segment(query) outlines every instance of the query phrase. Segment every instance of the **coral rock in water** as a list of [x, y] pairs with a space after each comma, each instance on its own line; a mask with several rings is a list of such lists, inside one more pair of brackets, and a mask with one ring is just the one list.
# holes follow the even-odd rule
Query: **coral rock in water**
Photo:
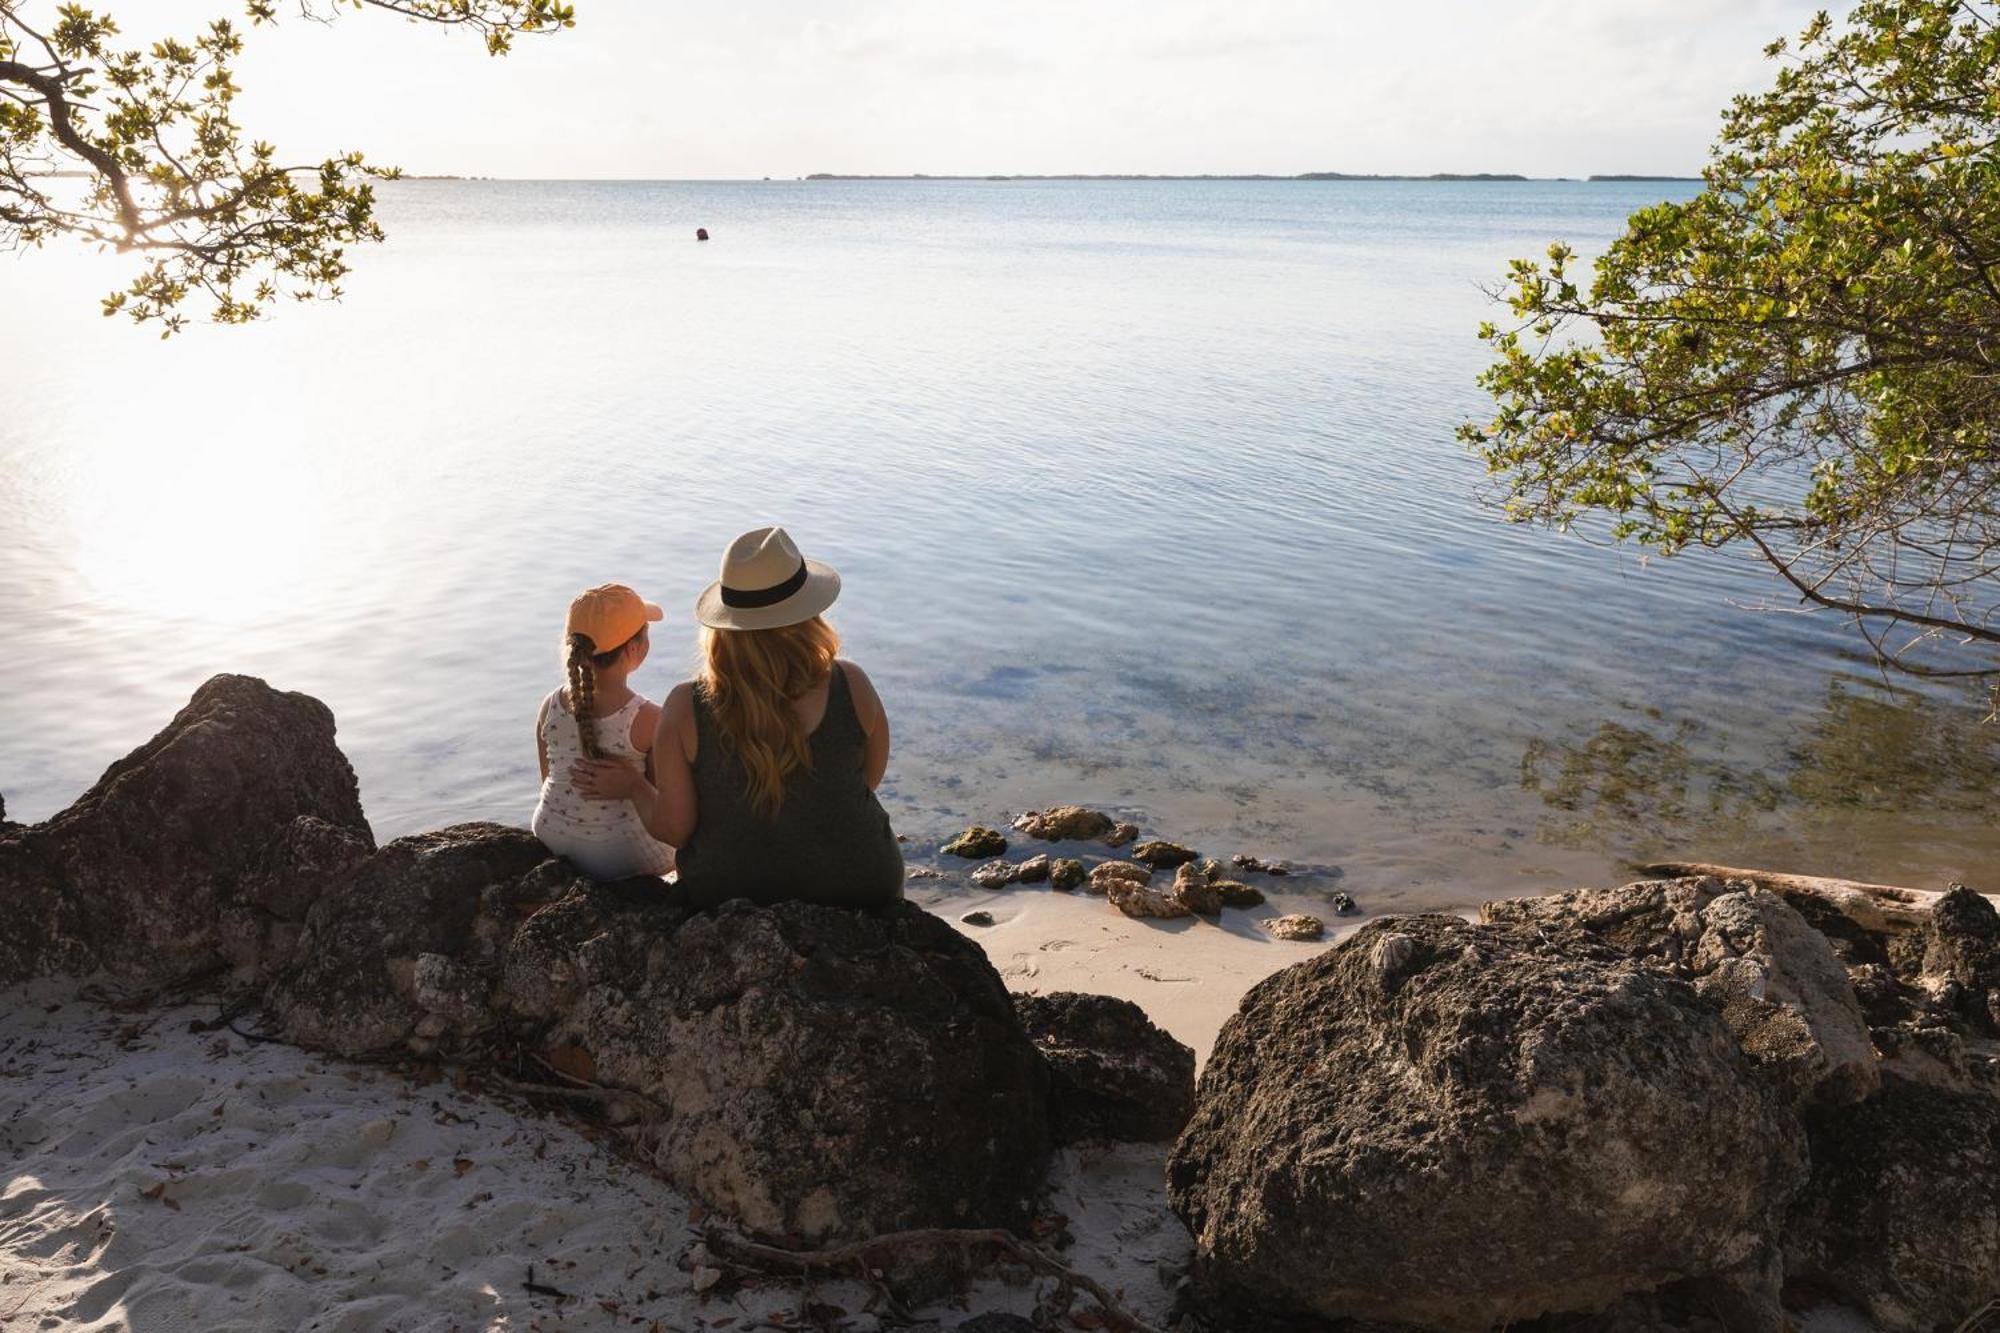
[[1265, 896], [1260, 890], [1238, 881], [1224, 879], [1215, 881], [1214, 886], [1221, 898], [1222, 904], [1229, 907], [1246, 908], [1262, 905], [1266, 900]]
[[1309, 941], [1321, 939], [1324, 933], [1324, 923], [1317, 917], [1306, 914], [1291, 914], [1270, 919], [1261, 923], [1264, 929], [1278, 939], [1292, 941]]
[[996, 860], [977, 867], [972, 873], [971, 878], [974, 883], [982, 887], [991, 889], [1003, 887], [1014, 882], [1020, 876], [1018, 867], [1008, 862]]
[[1152, 1023], [1135, 1003], [1106, 996], [1063, 992], [1040, 996], [1016, 995], [1013, 1003], [1028, 1032], [1050, 1064], [1056, 1140], [1060, 1143], [1095, 1140], [1170, 1142], [1179, 1134], [1193, 1111], [1195, 1089], [1194, 1052]]
[[986, 826], [972, 826], [944, 844], [941, 850], [944, 854], [956, 856], [967, 859], [986, 859], [1004, 854], [1008, 845], [1004, 835]]
[[162, 732], [115, 764], [74, 804], [41, 825], [7, 825], [0, 837], [0, 985], [45, 973], [107, 971], [124, 980], [154, 985], [228, 965], [239, 977], [268, 974], [288, 959], [306, 910], [338, 873], [374, 849], [352, 769], [334, 742], [334, 719], [323, 703], [302, 694], [279, 692], [256, 678], [220, 674], [202, 685]]
[[1049, 863], [1049, 882], [1052, 888], [1063, 891], [1070, 891], [1086, 883], [1086, 875], [1082, 861], [1074, 858], [1056, 858]]
[[1139, 844], [1133, 848], [1130, 855], [1134, 859], [1158, 869], [1170, 869], [1195, 860], [1199, 853], [1180, 844], [1161, 840], [1154, 840]]
[[1123, 847], [1136, 839], [1139, 832], [1137, 825], [1126, 822], [1120, 822], [1098, 840], [1111, 847]]
[[1193, 912], [1170, 892], [1161, 892], [1129, 879], [1113, 878], [1106, 882], [1106, 896], [1111, 905], [1130, 917], [1143, 918], [1171, 919], [1192, 916]]
[[1182, 865], [1177, 873], [1172, 893], [1174, 899], [1194, 914], [1206, 916], [1219, 915], [1223, 905], [1222, 894], [1212, 878], [1194, 863]]
[[1720, 1015], [1687, 985], [1630, 960], [1565, 956], [1531, 929], [1473, 925], [1454, 917], [1424, 916], [1371, 924], [1338, 946], [1259, 983], [1224, 1027], [1201, 1079], [1196, 1114], [1169, 1158], [1169, 1199], [1190, 1229], [1214, 1287], [1243, 1303], [1328, 1317], [1352, 1317], [1469, 1332], [1553, 1312], [1591, 1310], [1680, 1277], [1750, 1266], [1774, 1248], [1787, 1204], [1805, 1180], [1804, 1135], [1779, 1093], [1753, 1074]]
[[1108, 815], [1079, 806], [1070, 805], [1057, 807], [1044, 811], [1030, 811], [1015, 820], [1013, 827], [1035, 838], [1047, 841], [1100, 839], [1114, 830], [1114, 822]]
[[1148, 884], [1152, 875], [1151, 869], [1135, 862], [1123, 861], [1106, 861], [1093, 866], [1089, 872], [1088, 883], [1093, 892], [1105, 893], [1112, 883], [1121, 881], [1141, 885]]
[[1050, 877], [1051, 859], [1045, 854], [1039, 854], [1020, 863], [1017, 868], [1016, 877], [1020, 883], [1037, 883], [1046, 881]]

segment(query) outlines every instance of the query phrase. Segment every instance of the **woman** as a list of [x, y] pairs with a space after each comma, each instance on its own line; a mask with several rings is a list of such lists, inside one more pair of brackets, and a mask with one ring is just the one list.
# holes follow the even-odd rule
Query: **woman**
[[874, 792], [886, 769], [891, 737], [881, 701], [862, 669], [837, 657], [840, 639], [821, 615], [839, 595], [840, 576], [824, 563], [805, 560], [783, 528], [763, 528], [742, 535], [724, 553], [720, 577], [696, 603], [705, 663], [698, 680], [677, 686], [664, 701], [652, 749], [655, 781], [627, 766], [584, 760], [573, 767], [577, 788], [601, 799], [630, 798], [654, 837], [677, 848], [680, 885], [692, 905], [709, 906], [738, 897], [765, 903], [791, 899], [866, 907], [902, 897], [903, 863], [900, 848]]

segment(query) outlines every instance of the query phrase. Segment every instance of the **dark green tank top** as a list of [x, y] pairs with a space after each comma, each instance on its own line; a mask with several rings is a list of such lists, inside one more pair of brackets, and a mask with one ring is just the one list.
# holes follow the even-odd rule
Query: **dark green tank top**
[[691, 905], [703, 907], [742, 897], [759, 903], [798, 900], [843, 906], [869, 906], [901, 899], [905, 864], [887, 815], [864, 778], [866, 738], [856, 714], [844, 667], [834, 666], [824, 716], [809, 739], [812, 766], [787, 775], [783, 804], [775, 819], [767, 819], [748, 805], [745, 769], [700, 687], [693, 692], [698, 748], [692, 771], [696, 793], [696, 827], [686, 845], [676, 850], [680, 885]]

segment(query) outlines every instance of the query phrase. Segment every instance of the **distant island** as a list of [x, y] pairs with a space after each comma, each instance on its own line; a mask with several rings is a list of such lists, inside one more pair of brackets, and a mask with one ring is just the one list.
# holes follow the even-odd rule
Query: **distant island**
[[809, 174], [801, 179], [813, 181], [847, 180], [1032, 181], [1528, 181], [1529, 177], [1518, 174], [1488, 173], [1436, 173], [1428, 175], [1373, 174], [1354, 174], [1337, 172], [1312, 172], [1293, 175], [1245, 174], [1156, 175], [1152, 174], [968, 174], [964, 175], [916, 173], [901, 175], [822, 173]]
[[1585, 179], [1592, 182], [1699, 182], [1704, 178], [1696, 176], [1629, 174], [1592, 174]]

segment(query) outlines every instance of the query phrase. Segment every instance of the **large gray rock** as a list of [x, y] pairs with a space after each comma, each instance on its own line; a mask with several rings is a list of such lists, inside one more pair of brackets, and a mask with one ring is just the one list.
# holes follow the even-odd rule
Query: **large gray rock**
[[105, 971], [128, 981], [155, 985], [227, 967], [244, 977], [268, 973], [287, 961], [306, 911], [326, 886], [374, 848], [352, 770], [334, 742], [334, 719], [323, 703], [302, 694], [278, 692], [256, 678], [221, 674], [205, 682], [159, 735], [115, 764], [74, 804], [41, 825], [0, 827], [0, 985], [47, 973]]
[[1991, 1088], [1960, 1090], [1891, 1076], [1877, 1095], [1857, 1106], [1832, 1109], [1814, 1117], [1811, 1134], [1812, 1180], [1796, 1208], [1786, 1249], [1788, 1274], [1861, 1307], [1888, 1333], [1920, 1333], [1960, 1327], [2000, 1294], [2000, 1100]]
[[1065, 1144], [1089, 1140], [1169, 1142], [1184, 1129], [1194, 1106], [1195, 1053], [1152, 1022], [1133, 1002], [1103, 995], [1061, 992], [1013, 997], [1014, 1007], [1029, 1035], [1048, 1062], [1052, 1073], [1052, 1116], [1056, 1141]]
[[522, 831], [475, 824], [391, 843], [313, 910], [299, 968], [272, 988], [269, 1002], [292, 1040], [340, 1052], [517, 1050], [619, 1093], [645, 1112], [621, 1127], [639, 1151], [674, 1183], [755, 1233], [813, 1245], [924, 1226], [1025, 1226], [1050, 1151], [1049, 1074], [985, 953], [944, 922], [907, 903], [867, 912], [796, 903], [687, 913], [657, 880], [600, 885], [572, 874]]
[[1747, 884], [1706, 877], [1638, 882], [1607, 891], [1594, 889], [1487, 903], [1481, 911], [1484, 921], [1518, 923], [1559, 937], [1575, 932], [1689, 981], [1723, 1009], [1724, 1018], [1746, 1051], [1799, 1101], [1838, 1104], [1857, 1102], [1879, 1086], [1879, 1063], [1853, 982], [1826, 937], [1779, 895]]
[[1259, 983], [1223, 1029], [1199, 1085], [1196, 1114], [1169, 1158], [1169, 1199], [1192, 1232], [1211, 1284], [1244, 1304], [1470, 1331], [1552, 1312], [1593, 1310], [1670, 1281], [1755, 1266], [1775, 1248], [1785, 1207], [1805, 1178], [1804, 1135], [1778, 1089], [1757, 1075], [1718, 1013], [1685, 983], [1598, 947], [1577, 952], [1527, 927], [1474, 925], [1453, 917], [1424, 916], [1371, 923], [1341, 945]]

